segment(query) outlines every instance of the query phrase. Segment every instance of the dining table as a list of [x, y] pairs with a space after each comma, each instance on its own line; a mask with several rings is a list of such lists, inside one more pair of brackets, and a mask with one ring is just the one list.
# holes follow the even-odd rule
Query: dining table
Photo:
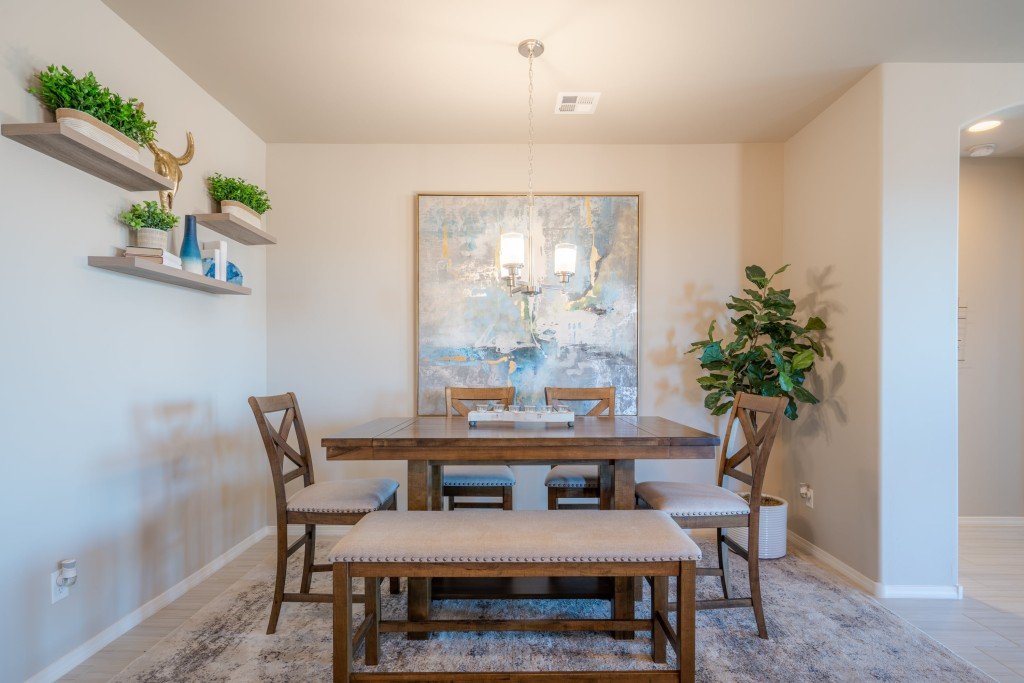
[[[537, 424], [486, 422], [471, 425], [465, 417], [451, 416], [382, 417], [321, 439], [328, 461], [407, 461], [407, 504], [409, 510], [442, 510], [442, 469], [444, 465], [508, 464], [523, 465], [591, 464], [598, 466], [601, 497], [611, 509], [633, 509], [635, 505], [635, 462], [642, 459], [715, 459], [719, 437], [659, 416], [575, 416], [571, 427], [564, 423]], [[519, 577], [506, 579], [453, 578], [413, 579], [408, 582], [408, 617], [411, 622], [429, 620], [432, 600], [450, 599], [583, 598], [611, 600], [615, 619], [633, 619], [635, 579], [592, 577]], [[409, 639], [428, 637], [427, 633], [409, 633]], [[619, 638], [630, 638], [633, 634], [615, 634]]]

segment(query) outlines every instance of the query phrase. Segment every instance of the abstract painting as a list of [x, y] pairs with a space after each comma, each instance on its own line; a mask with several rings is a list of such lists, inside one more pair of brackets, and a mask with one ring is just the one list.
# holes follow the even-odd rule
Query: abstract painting
[[[544, 403], [544, 386], [581, 387], [614, 385], [618, 414], [636, 414], [638, 366], [638, 289], [639, 195], [536, 195], [531, 252], [534, 281], [542, 286], [539, 295], [509, 294], [504, 280], [499, 277], [498, 253], [501, 232], [527, 232], [527, 198], [522, 195], [422, 195], [417, 197], [418, 231], [417, 406], [419, 415], [443, 415], [445, 386], [515, 386], [517, 401], [526, 404]], [[563, 286], [552, 272], [555, 245], [564, 241], [577, 245], [576, 274]]]

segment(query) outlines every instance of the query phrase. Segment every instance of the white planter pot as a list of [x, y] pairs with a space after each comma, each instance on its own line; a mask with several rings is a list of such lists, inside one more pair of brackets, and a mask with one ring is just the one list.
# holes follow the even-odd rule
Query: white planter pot
[[134, 231], [135, 235], [136, 246], [143, 247], [166, 249], [167, 245], [169, 231], [166, 231], [153, 228], [142, 228]]
[[[761, 505], [760, 510], [759, 544], [758, 553], [760, 559], [774, 559], [786, 556], [788, 502], [781, 498], [763, 493], [762, 498], [780, 501], [782, 505]], [[725, 534], [743, 548], [747, 550], [748, 532], [747, 528], [729, 528]]]
[[220, 203], [222, 213], [227, 213], [256, 228], [262, 230], [262, 216], [251, 209], [247, 206], [239, 202], [231, 200], [223, 200]]
[[139, 162], [141, 157], [141, 147], [133, 140], [88, 114], [75, 109], [59, 108], [55, 113], [57, 121], [63, 125], [134, 161]]

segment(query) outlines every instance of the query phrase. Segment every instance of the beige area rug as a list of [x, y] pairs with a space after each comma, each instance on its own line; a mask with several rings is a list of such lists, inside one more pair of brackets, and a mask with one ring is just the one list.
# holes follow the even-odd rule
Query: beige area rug
[[[771, 640], [758, 639], [751, 610], [722, 610], [697, 613], [697, 681], [802, 681], [989, 681], [987, 676], [902, 619], [807, 560], [793, 556], [762, 562], [764, 601]], [[329, 681], [331, 677], [331, 613], [329, 604], [285, 604], [276, 635], [265, 635], [273, 582], [273, 558], [268, 558], [128, 667], [114, 680], [154, 682], [211, 681], [238, 682]], [[380, 666], [367, 669], [359, 651], [354, 669], [384, 671], [627, 670], [659, 668], [649, 658], [649, 635], [639, 634], [634, 641], [616, 641], [606, 634], [490, 633], [436, 633], [427, 641], [407, 641], [403, 634], [382, 633]], [[446, 601], [435, 603], [436, 618], [471, 618], [542, 617], [607, 618], [608, 602], [592, 600]], [[402, 596], [383, 595], [383, 618], [405, 618], [404, 580]], [[698, 597], [714, 597], [719, 585], [716, 577], [699, 577]], [[745, 595], [746, 575], [739, 562], [733, 562], [732, 576], [737, 595]], [[313, 590], [324, 591], [329, 587], [328, 575], [319, 575]], [[290, 566], [291, 588], [299, 574], [297, 553]], [[704, 558], [714, 557], [713, 545], [703, 542]], [[330, 542], [322, 541], [317, 556], [325, 557]], [[356, 620], [361, 619], [362, 605], [355, 605]], [[637, 608], [640, 616], [650, 615], [646, 608]], [[669, 666], [675, 663], [669, 648]]]

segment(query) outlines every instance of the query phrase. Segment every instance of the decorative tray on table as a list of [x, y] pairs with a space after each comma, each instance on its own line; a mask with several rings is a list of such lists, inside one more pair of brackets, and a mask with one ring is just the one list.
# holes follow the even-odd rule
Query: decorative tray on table
[[479, 422], [507, 423], [518, 424], [522, 423], [531, 424], [561, 423], [574, 428], [575, 413], [569, 411], [533, 410], [521, 410], [517, 411], [496, 409], [498, 410], [472, 410], [467, 417], [470, 427], [475, 428]]

